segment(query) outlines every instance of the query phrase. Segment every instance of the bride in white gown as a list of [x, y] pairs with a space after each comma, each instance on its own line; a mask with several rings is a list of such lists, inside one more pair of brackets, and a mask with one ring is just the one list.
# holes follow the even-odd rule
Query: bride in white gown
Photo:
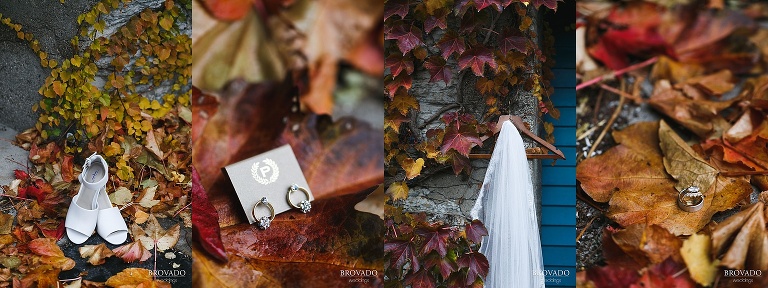
[[510, 121], [504, 121], [487, 170], [484, 181], [477, 200], [471, 212], [471, 218], [482, 220], [490, 235], [483, 238], [480, 250], [489, 260], [490, 268], [489, 273], [485, 280], [485, 287], [545, 287], [539, 231], [532, 184], [526, 154], [521, 135]]

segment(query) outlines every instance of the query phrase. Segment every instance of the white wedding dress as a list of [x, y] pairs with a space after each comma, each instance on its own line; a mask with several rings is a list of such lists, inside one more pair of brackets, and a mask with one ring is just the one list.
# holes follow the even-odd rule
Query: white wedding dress
[[471, 218], [482, 220], [490, 235], [483, 238], [480, 250], [488, 259], [490, 266], [489, 273], [485, 280], [485, 287], [545, 287], [540, 238], [532, 184], [526, 154], [521, 135], [510, 121], [505, 121], [503, 125], [492, 155], [479, 196], [471, 212]]

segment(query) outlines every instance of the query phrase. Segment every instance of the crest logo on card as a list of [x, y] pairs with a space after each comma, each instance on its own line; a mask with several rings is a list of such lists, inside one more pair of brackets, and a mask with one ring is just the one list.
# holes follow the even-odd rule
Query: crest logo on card
[[[260, 184], [265, 185], [275, 182], [279, 176], [279, 168], [276, 162], [271, 159], [267, 158], [260, 162], [256, 162], [252, 165], [251, 170], [253, 178]], [[263, 162], [264, 166], [259, 165]]]

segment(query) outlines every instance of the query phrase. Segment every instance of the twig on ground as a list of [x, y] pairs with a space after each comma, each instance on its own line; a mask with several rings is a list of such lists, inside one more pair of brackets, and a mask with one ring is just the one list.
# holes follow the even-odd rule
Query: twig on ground
[[178, 216], [179, 213], [180, 215], [180, 213], [191, 205], [191, 202], [189, 203], [180, 209], [176, 212], [175, 213], [173, 216], [174, 217]]
[[658, 61], [658, 56], [657, 56], [640, 63], [632, 65], [627, 67], [599, 77], [590, 80], [577, 85], [575, 90], [577, 91], [595, 84], [605, 80], [613, 79], [614, 78], [635, 70], [640, 69], [655, 63]]
[[599, 215], [594, 215], [590, 220], [582, 229], [580, 233], [577, 235], [576, 239], [577, 243], [579, 240], [583, 235], [591, 226], [593, 222], [598, 216]]
[[594, 152], [606, 134], [608, 130], [610, 130], [614, 122], [617, 118], [621, 112], [626, 98], [623, 94], [617, 94], [621, 97], [617, 106], [617, 107], [609, 120], [606, 124], [591, 148], [586, 156], [588, 158], [592, 157]]
[[604, 209], [603, 209], [597, 205], [597, 203], [592, 199], [584, 195], [583, 191], [576, 193], [577, 198], [591, 207], [601, 212], [601, 213], [605, 213]]
[[604, 95], [605, 90], [600, 90], [598, 93], [597, 99], [595, 105], [593, 109], [593, 116], [592, 123], [597, 123], [597, 119], [601, 105], [602, 99]]

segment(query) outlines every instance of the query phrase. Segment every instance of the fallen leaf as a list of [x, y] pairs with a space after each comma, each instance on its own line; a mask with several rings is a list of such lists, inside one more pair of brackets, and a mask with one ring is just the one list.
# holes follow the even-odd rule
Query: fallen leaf
[[135, 241], [115, 248], [113, 249], [114, 255], [121, 258], [124, 262], [128, 263], [137, 262], [135, 261], [141, 262], [145, 261], [151, 257], [152, 253], [145, 249], [141, 241]]
[[134, 222], [138, 224], [142, 224], [146, 222], [148, 220], [149, 214], [143, 211], [139, 210], [138, 209], [134, 215]]
[[208, 200], [208, 197], [203, 188], [200, 180], [200, 176], [194, 166], [192, 169], [192, 228], [194, 240], [201, 245], [203, 249], [216, 259], [222, 261], [227, 261], [227, 256], [221, 239], [218, 213]]
[[147, 144], [145, 146], [149, 151], [159, 159], [164, 159], [164, 153], [160, 148], [155, 137], [155, 131], [153, 130], [149, 130], [146, 135], [146, 140]]
[[715, 138], [720, 136], [723, 132], [729, 128], [729, 124], [718, 113], [731, 106], [739, 97], [724, 101], [695, 100], [685, 97], [681, 91], [667, 87], [663, 84], [659, 84], [656, 88], [649, 102], [655, 109], [671, 118], [701, 138], [706, 139], [711, 137]]
[[685, 266], [671, 259], [668, 259], [663, 262], [650, 267], [641, 276], [637, 284], [629, 286], [631, 288], [656, 287], [694, 288], [697, 287], [696, 283], [691, 279], [689, 274], [686, 270]]
[[60, 269], [55, 268], [50, 265], [39, 265], [34, 268], [21, 279], [20, 283], [20, 287], [58, 287], [59, 283], [58, 280], [58, 276], [60, 272]]
[[133, 195], [132, 193], [128, 188], [124, 187], [118, 187], [113, 193], [109, 195], [109, 198], [112, 203], [116, 205], [125, 205], [131, 202], [132, 202]]
[[710, 256], [712, 244], [710, 240], [710, 236], [703, 234], [693, 234], [683, 242], [680, 252], [683, 259], [688, 269], [692, 279], [703, 286], [710, 286], [717, 276], [719, 260], [711, 260]]
[[30, 251], [37, 255], [41, 256], [41, 262], [48, 264], [57, 269], [66, 270], [71, 270], [75, 265], [75, 263], [72, 259], [65, 257], [63, 252], [55, 242], [57, 240], [50, 238], [39, 238], [31, 241], [28, 245]]
[[155, 186], [145, 189], [142, 197], [139, 201], [139, 204], [143, 207], [147, 208], [151, 208], [156, 205], [160, 202], [160, 200], [156, 200], [154, 199], [156, 191], [158, 187], [159, 186]]
[[586, 270], [585, 280], [598, 288], [631, 287], [629, 286], [637, 282], [640, 277], [639, 273], [633, 269], [629, 269], [616, 265], [609, 265], [607, 266], [596, 266]]
[[664, 155], [663, 159], [663, 163], [666, 170], [673, 178], [677, 180], [675, 187], [678, 191], [682, 191], [689, 187], [696, 186], [702, 191], [708, 191], [710, 187], [714, 182], [719, 171], [711, 166], [704, 160], [699, 157], [697, 153], [680, 138], [674, 130], [672, 130], [666, 122], [662, 120], [659, 125], [659, 137], [661, 149]]
[[79, 248], [79, 251], [82, 258], [88, 258], [88, 262], [92, 265], [100, 265], [105, 263], [105, 259], [115, 255], [112, 250], [106, 247], [105, 243], [102, 243], [98, 245], [85, 245]]
[[110, 277], [105, 284], [110, 287], [149, 287], [168, 288], [173, 287], [169, 283], [159, 280], [154, 280], [152, 271], [142, 268], [126, 268], [126, 269]]
[[166, 230], [158, 222], [154, 215], [150, 214], [149, 219], [144, 228], [143, 228], [133, 223], [132, 229], [134, 238], [142, 242], [142, 245], [148, 250], [156, 249], [161, 252], [174, 247], [179, 240], [180, 230], [180, 225], [177, 224]]
[[766, 210], [763, 202], [758, 202], [745, 208], [740, 212], [728, 218], [716, 226], [712, 234], [712, 251], [713, 255], [718, 256], [722, 253], [724, 253], [720, 264], [733, 269], [759, 269], [764, 270], [768, 269], [768, 230], [766, 227]]
[[366, 199], [358, 203], [354, 207], [356, 211], [364, 212], [379, 216], [383, 221], [384, 215], [384, 205], [388, 197], [385, 195], [384, 184], [377, 186], [376, 190], [366, 197]]
[[10, 234], [12, 230], [15, 217], [13, 215], [0, 212], [0, 235], [3, 235]]

